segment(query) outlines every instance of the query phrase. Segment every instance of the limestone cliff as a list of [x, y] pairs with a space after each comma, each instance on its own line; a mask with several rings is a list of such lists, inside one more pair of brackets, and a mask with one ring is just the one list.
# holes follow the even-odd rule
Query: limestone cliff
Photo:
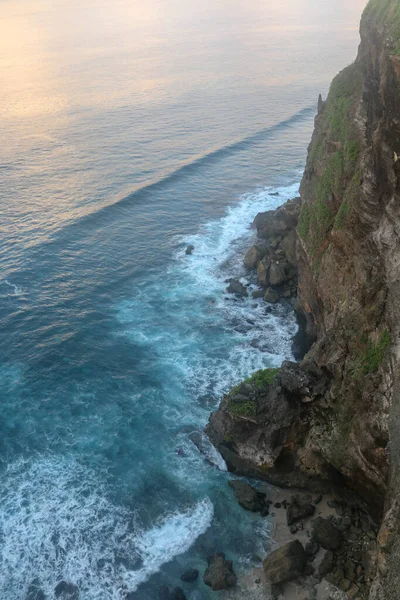
[[379, 538], [378, 568], [370, 598], [397, 599], [400, 580], [400, 502], [395, 498], [399, 495], [400, 427], [399, 370], [400, 282], [400, 0], [370, 0], [361, 20], [361, 43], [356, 61], [335, 77], [326, 102], [320, 100], [301, 188], [302, 205], [297, 230], [298, 301], [308, 321], [308, 330], [314, 330], [317, 340], [300, 366], [285, 365], [270, 383], [264, 380], [262, 390], [255, 391], [254, 380], [225, 398], [219, 411], [211, 417], [208, 433], [232, 468], [240, 472], [260, 476], [289, 486], [333, 479], [357, 491], [383, 521]]

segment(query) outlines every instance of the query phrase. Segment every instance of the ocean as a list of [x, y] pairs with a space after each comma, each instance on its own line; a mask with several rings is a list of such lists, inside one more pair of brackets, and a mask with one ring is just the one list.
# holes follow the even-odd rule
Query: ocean
[[[255, 235], [250, 226], [255, 215], [296, 196], [312, 131], [318, 93], [326, 94], [332, 77], [355, 57], [358, 40], [358, 22], [365, 0], [237, 0], [197, 3], [178, 0], [86, 0], [2, 0], [0, 17], [0, 117], [2, 140], [0, 151], [0, 328], [0, 599], [25, 600], [33, 580], [51, 600], [58, 581], [65, 580], [79, 586], [81, 600], [156, 600], [160, 585], [182, 586], [189, 600], [219, 597], [202, 583], [182, 584], [179, 577], [189, 566], [204, 572], [208, 553], [224, 551], [239, 572], [258, 564], [270, 546], [269, 520], [243, 511], [234, 501], [225, 464], [202, 431], [225, 391], [256, 370], [292, 359], [291, 340], [298, 327], [289, 305], [269, 306], [261, 300], [236, 299], [225, 292], [230, 276], [255, 285], [241, 262]], [[184, 254], [188, 243], [195, 247], [192, 256]]]

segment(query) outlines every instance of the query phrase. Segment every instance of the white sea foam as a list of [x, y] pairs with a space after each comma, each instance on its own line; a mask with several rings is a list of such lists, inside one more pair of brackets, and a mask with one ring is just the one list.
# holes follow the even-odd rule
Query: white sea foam
[[153, 526], [150, 530], [138, 533], [134, 539], [136, 550], [143, 562], [143, 567], [137, 571], [126, 571], [124, 577], [126, 583], [129, 590], [133, 591], [153, 574], [157, 572], [164, 563], [168, 562], [178, 555], [187, 551], [201, 534], [205, 532], [211, 524], [213, 516], [213, 506], [210, 499], [206, 498], [184, 512], [178, 512], [168, 515]]
[[23, 294], [23, 289], [19, 286], [8, 281], [9, 280], [4, 280], [2, 283], [7, 286], [13, 290], [13, 295], [19, 296]]
[[[20, 600], [25, 597], [30, 583], [37, 577], [47, 597], [52, 598], [55, 586], [61, 578], [79, 585], [83, 600], [121, 600], [127, 591], [132, 591], [165, 563], [186, 550], [210, 525], [213, 514], [213, 505], [207, 498], [185, 511], [168, 515], [147, 531], [139, 531], [134, 514], [129, 510], [110, 501], [110, 491], [103, 485], [99, 476], [73, 460], [49, 458], [35, 461], [21, 461], [10, 466], [2, 480], [0, 510], [0, 597], [9, 600]], [[140, 570], [134, 570], [133, 556], [141, 560]]]

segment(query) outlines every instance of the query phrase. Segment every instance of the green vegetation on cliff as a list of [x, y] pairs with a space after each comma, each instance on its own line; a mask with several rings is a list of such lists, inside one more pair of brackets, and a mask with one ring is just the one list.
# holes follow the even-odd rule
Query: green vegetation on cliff
[[363, 14], [363, 21], [367, 20], [374, 23], [375, 26], [382, 27], [386, 27], [387, 36], [393, 38], [394, 46], [394, 53], [400, 56], [400, 3], [396, 0], [370, 0]]
[[259, 389], [263, 389], [273, 384], [275, 377], [279, 370], [279, 368], [268, 368], [266, 369], [258, 370], [250, 377], [245, 380], [245, 384], [246, 383], [253, 385]]
[[382, 363], [386, 353], [386, 351], [391, 345], [391, 336], [386, 328], [380, 335], [378, 339], [374, 342], [369, 341], [363, 344], [359, 354], [352, 368], [353, 374], [353, 378], [357, 380], [366, 375], [377, 372]]
[[298, 224], [298, 232], [314, 261], [314, 267], [318, 268], [322, 256], [329, 242], [328, 238], [331, 228], [342, 229], [349, 214], [358, 189], [359, 179], [357, 167], [361, 148], [358, 129], [355, 120], [355, 114], [362, 89], [362, 73], [358, 63], [354, 63], [338, 74], [332, 83], [327, 100], [318, 118], [318, 122], [309, 153], [307, 168], [312, 177], [302, 179], [302, 193], [304, 200]]
[[[256, 404], [253, 400], [244, 396], [240, 393], [241, 383], [230, 390], [227, 399], [227, 410], [232, 416], [243, 417], [251, 417], [256, 415]], [[278, 368], [269, 368], [256, 371], [253, 375], [246, 379], [242, 382], [260, 390], [265, 390], [274, 383], [275, 377], [279, 370]]]

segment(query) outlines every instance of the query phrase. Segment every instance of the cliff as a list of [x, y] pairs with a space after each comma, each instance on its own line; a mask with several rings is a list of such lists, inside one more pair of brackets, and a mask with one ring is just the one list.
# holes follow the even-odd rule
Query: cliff
[[296, 256], [298, 275], [298, 310], [306, 317], [308, 333], [315, 335], [316, 342], [300, 364], [284, 364], [278, 373], [265, 371], [228, 394], [218, 411], [211, 416], [207, 432], [232, 469], [239, 473], [260, 477], [283, 485], [321, 488], [332, 483], [350, 488], [359, 494], [381, 523], [377, 549], [377, 568], [370, 595], [371, 600], [397, 599], [400, 580], [400, 503], [399, 499], [400, 422], [399, 372], [400, 282], [400, 6], [399, 0], [370, 0], [361, 20], [361, 43], [356, 61], [335, 77], [326, 102], [320, 99], [301, 189], [301, 210], [297, 227]]

